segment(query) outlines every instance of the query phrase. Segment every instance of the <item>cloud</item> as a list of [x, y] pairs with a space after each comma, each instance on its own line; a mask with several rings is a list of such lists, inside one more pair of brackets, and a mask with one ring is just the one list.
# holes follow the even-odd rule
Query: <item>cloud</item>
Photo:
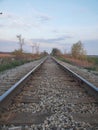
[[30, 5], [32, 5], [32, 1], [31, 3], [29, 2], [27, 2], [27, 6], [28, 10], [25, 15], [20, 13], [21, 14], [16, 14], [12, 12], [3, 12], [3, 14], [4, 15], [0, 16], [1, 23], [0, 27], [5, 28], [3, 29], [7, 28], [7, 30], [9, 29], [13, 29], [11, 30], [15, 29], [20, 31], [20, 28], [23, 32], [24, 31], [28, 30], [27, 31], [31, 30], [31, 28], [34, 28], [39, 30], [40, 27], [43, 26], [43, 22], [44, 24], [51, 20], [51, 16], [50, 16], [47, 14], [43, 12], [38, 10], [39, 9], [35, 9]]
[[0, 18], [5, 19], [12, 19], [17, 17], [12, 13], [3, 12], [3, 13], [0, 17]]
[[63, 51], [64, 51], [64, 50], [67, 46], [68, 50], [66, 51], [69, 51], [72, 44], [68, 43], [66, 43], [67, 38], [68, 39], [69, 39], [73, 38], [69, 35], [64, 35], [54, 38], [49, 38], [45, 39], [43, 38], [29, 39], [31, 40], [27, 42], [28, 45], [35, 44], [36, 43], [40, 45], [41, 50], [46, 50], [47, 52], [51, 52], [52, 48], [56, 48], [55, 47]]
[[1, 21], [0, 27], [4, 27], [5, 29], [5, 27], [11, 29], [15, 29], [13, 28], [18, 29], [24, 29], [22, 30], [26, 29], [30, 29], [32, 27], [36, 27], [37, 29], [38, 25], [31, 21], [34, 21], [32, 20], [33, 19], [29, 20], [25, 17], [21, 17], [12, 13], [6, 13], [5, 11], [1, 17], [0, 17], [2, 21], [3, 19], [3, 22]]
[[0, 24], [0, 28], [2, 28], [6, 26], [4, 24]]
[[47, 14], [42, 12], [37, 9], [31, 7], [31, 5], [27, 6], [30, 8], [31, 8], [31, 13], [32, 11], [33, 19], [35, 17], [36, 22], [41, 22], [41, 23], [50, 21], [52, 17]]
[[51, 17], [43, 13], [38, 13], [36, 18], [41, 22], [46, 22], [51, 20]]
[[[11, 25], [11, 23], [15, 23], [15, 22], [19, 23], [20, 20], [21, 22], [21, 18], [20, 18], [14, 14], [12, 13], [3, 12], [2, 16], [0, 17], [2, 21], [3, 19], [2, 25], [5, 25], [3, 24], [7, 25]], [[4, 21], [5, 20], [7, 21]]]
[[34, 14], [32, 18], [32, 15], [28, 16], [22, 16], [22, 17], [18, 15], [8, 12], [4, 12], [2, 16], [0, 17], [2, 21], [1, 22], [0, 27], [6, 27], [12, 29], [16, 28], [14, 29], [20, 29], [24, 30], [27, 29], [25, 30], [29, 29], [33, 28], [31, 27], [38, 28], [38, 30], [41, 25], [41, 23], [43, 23], [44, 21], [44, 23], [50, 20], [51, 19], [50, 16], [47, 15], [43, 13], [40, 13], [36, 11], [35, 13], [34, 11], [35, 16]]
[[57, 35], [60, 31], [56, 29], [54, 29], [53, 31], [52, 29], [52, 33], [57, 33]]
[[63, 36], [55, 38], [45, 39], [39, 39], [41, 38], [37, 39], [31, 39], [33, 43], [34, 42], [45, 43], [59, 43], [66, 40], [67, 39], [73, 38], [70, 36], [65, 35], [65, 37], [63, 34]]

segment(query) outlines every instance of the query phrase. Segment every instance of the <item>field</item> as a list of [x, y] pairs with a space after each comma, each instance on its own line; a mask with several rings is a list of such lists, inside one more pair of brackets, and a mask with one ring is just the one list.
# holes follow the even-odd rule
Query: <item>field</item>
[[63, 61], [73, 65], [77, 65], [76, 66], [84, 68], [88, 70], [89, 71], [98, 71], [98, 56], [86, 56], [88, 57], [84, 60], [81, 60], [77, 59], [67, 56], [61, 55], [63, 56], [59, 56], [58, 58]]
[[11, 53], [0, 53], [0, 72], [4, 71], [5, 70], [10, 69], [23, 64], [26, 63], [27, 63], [34, 60], [41, 58], [41, 56], [39, 55], [33, 55], [24, 53], [20, 55], [15, 55]]
[[4, 53], [6, 54], [4, 54], [0, 53], [0, 58], [9, 57], [13, 57], [13, 55], [11, 54]]
[[88, 56], [87, 59], [89, 63], [92, 63], [92, 67], [91, 68], [89, 67], [86, 69], [91, 70], [89, 69], [96, 71], [98, 71], [98, 56]]

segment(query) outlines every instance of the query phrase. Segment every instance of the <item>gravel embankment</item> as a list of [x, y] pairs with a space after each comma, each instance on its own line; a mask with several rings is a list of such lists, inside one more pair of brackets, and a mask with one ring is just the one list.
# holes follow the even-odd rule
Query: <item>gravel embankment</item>
[[56, 61], [60, 62], [63, 66], [64, 65], [70, 69], [84, 78], [88, 81], [95, 85], [97, 88], [98, 86], [98, 72], [94, 72], [94, 71], [89, 72], [88, 70], [81, 68], [80, 68], [76, 66], [74, 66], [70, 64], [63, 62], [59, 60]]
[[8, 70], [5, 71], [0, 73], [0, 96], [6, 91], [13, 85], [18, 81], [32, 69], [43, 60], [42, 59], [28, 63], [25, 64], [12, 69]]

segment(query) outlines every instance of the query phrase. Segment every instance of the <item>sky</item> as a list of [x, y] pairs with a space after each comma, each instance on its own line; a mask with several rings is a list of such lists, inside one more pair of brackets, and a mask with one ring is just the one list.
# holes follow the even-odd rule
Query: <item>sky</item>
[[16, 49], [19, 49], [18, 39], [16, 36], [21, 34], [21, 36], [24, 40], [25, 41], [25, 45], [23, 47], [26, 52], [31, 52], [32, 50], [31, 45], [35, 44], [35, 43], [39, 45], [40, 51], [47, 50], [45, 51], [51, 52], [52, 48], [57, 48], [61, 50], [63, 51], [61, 52], [70, 52], [70, 50], [73, 44], [79, 41], [81, 41], [82, 42], [85, 49], [89, 55], [98, 55], [98, 0], [0, 0], [0, 12], [2, 12], [2, 14], [0, 14], [0, 51], [12, 51]]

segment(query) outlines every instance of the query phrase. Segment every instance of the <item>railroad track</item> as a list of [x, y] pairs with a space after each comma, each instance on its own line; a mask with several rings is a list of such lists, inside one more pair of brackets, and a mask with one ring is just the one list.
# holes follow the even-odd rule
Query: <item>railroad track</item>
[[[7, 98], [6, 97], [1, 99], [0, 106], [1, 110], [0, 111], [0, 123], [1, 129], [16, 130], [70, 130], [98, 130], [98, 103], [97, 96], [98, 98], [98, 93], [97, 89], [86, 81], [86, 83], [85, 83], [79, 79], [76, 79], [76, 74], [75, 76], [71, 73], [63, 66], [62, 67], [63, 69], [59, 68], [60, 64], [57, 64], [54, 60], [49, 57], [48, 58], [45, 62], [40, 64], [38, 67], [39, 69], [34, 72], [30, 72], [29, 74], [30, 74], [29, 78], [24, 79], [21, 84], [17, 84], [18, 88], [15, 90], [10, 92], [10, 98], [8, 93]], [[88, 86], [90, 86], [90, 90], [89, 88]], [[78, 78], [80, 78], [79, 75]]]
[[97, 72], [98, 74], [97, 70], [96, 72], [90, 72], [86, 69], [84, 69], [80, 67], [69, 64], [60, 60], [55, 59], [58, 61], [58, 62], [64, 66], [68, 67], [69, 69], [81, 76], [88, 81], [93, 84], [98, 88], [98, 75]]
[[26, 63], [23, 65], [16, 67], [12, 69], [8, 70], [5, 71], [0, 73], [0, 96], [6, 91], [13, 85], [17, 82], [25, 75], [31, 70], [38, 64], [40, 64], [41, 61], [45, 59], [43, 58], [39, 59], [41, 60], [36, 60], [32, 62], [28, 63]]

